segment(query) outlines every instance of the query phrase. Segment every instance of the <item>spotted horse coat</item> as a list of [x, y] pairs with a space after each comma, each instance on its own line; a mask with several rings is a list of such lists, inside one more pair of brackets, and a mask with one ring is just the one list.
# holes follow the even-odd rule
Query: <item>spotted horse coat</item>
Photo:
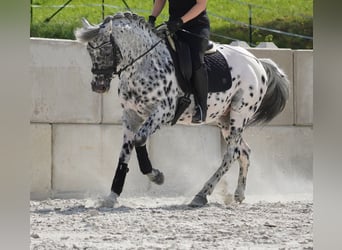
[[[129, 159], [135, 147], [139, 164], [142, 173], [147, 175], [150, 180], [158, 184], [162, 184], [164, 179], [163, 175], [158, 169], [152, 168], [145, 145], [146, 141], [155, 131], [163, 126], [170, 125], [174, 116], [178, 98], [184, 94], [178, 85], [175, 73], [175, 68], [165, 42], [142, 17], [128, 12], [116, 14], [108, 17], [100, 25], [91, 25], [87, 20], [83, 18], [83, 28], [77, 29], [75, 35], [80, 42], [86, 43], [93, 65], [92, 69], [93, 77], [91, 84], [93, 90], [99, 93], [107, 92], [114, 73], [119, 75], [118, 93], [123, 111], [122, 121], [124, 129], [122, 147], [116, 172], [112, 183], [110, 195], [104, 199], [103, 205], [112, 206], [116, 203], [117, 197], [121, 194], [128, 168]], [[220, 128], [227, 147], [221, 164], [217, 170], [209, 179], [195, 196], [190, 205], [195, 206], [201, 206], [207, 203], [207, 195], [210, 195], [221, 178], [229, 169], [234, 161], [238, 160], [240, 167], [238, 182], [235, 194], [235, 201], [243, 202], [246, 183], [247, 172], [250, 164], [250, 149], [242, 136], [244, 129], [252, 124], [268, 122], [283, 110], [288, 98], [288, 79], [282, 70], [270, 59], [259, 59], [243, 48], [220, 44], [216, 44], [217, 49], [224, 55], [231, 68], [232, 86], [226, 91], [208, 94], [208, 109], [207, 119], [203, 124], [215, 124]], [[194, 103], [191, 95], [192, 102], [179, 119], [178, 124], [191, 125], [191, 119], [194, 112]]]

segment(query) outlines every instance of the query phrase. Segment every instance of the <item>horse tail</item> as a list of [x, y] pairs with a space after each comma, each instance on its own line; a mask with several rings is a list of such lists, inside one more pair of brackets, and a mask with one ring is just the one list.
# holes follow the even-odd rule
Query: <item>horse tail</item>
[[277, 66], [275, 62], [270, 59], [259, 59], [263, 66], [266, 72], [268, 77], [267, 86], [267, 90], [259, 108], [253, 116], [249, 123], [249, 125], [253, 124], [266, 123], [270, 121], [283, 110], [289, 97], [289, 81], [285, 73]]

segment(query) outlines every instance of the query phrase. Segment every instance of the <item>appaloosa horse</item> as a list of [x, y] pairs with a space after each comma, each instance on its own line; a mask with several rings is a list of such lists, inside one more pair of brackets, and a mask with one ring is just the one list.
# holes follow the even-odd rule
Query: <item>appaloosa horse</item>
[[[185, 93], [180, 87], [175, 68], [176, 64], [173, 60], [164, 37], [147, 23], [144, 18], [129, 12], [115, 14], [108, 17], [100, 25], [91, 25], [87, 20], [83, 19], [83, 28], [76, 29], [75, 34], [78, 41], [87, 44], [87, 49], [91, 57], [93, 78], [91, 83], [93, 91], [100, 93], [108, 91], [113, 74], [119, 76], [118, 92], [123, 110], [123, 143], [116, 172], [112, 183], [110, 195], [105, 198], [105, 205], [113, 206], [122, 191], [132, 150], [136, 149], [140, 169], [152, 182], [163, 184], [164, 176], [160, 171], [152, 167], [145, 145], [147, 138], [164, 125], [172, 125], [179, 99]], [[238, 183], [235, 193], [235, 201], [243, 202], [246, 183], [247, 171], [250, 164], [250, 149], [242, 137], [242, 133], [246, 127], [252, 124], [268, 122], [283, 110], [289, 95], [288, 79], [282, 70], [270, 59], [259, 59], [243, 48], [220, 44], [214, 44], [213, 59], [207, 60], [207, 69], [211, 68], [213, 74], [209, 73], [208, 114], [205, 123], [215, 124], [219, 127], [226, 142], [227, 146], [221, 165], [189, 204], [193, 206], [201, 206], [207, 204], [207, 195], [211, 194], [215, 186], [221, 178], [229, 169], [234, 161], [238, 160], [240, 167]], [[194, 111], [194, 97], [190, 95], [192, 102], [178, 120], [178, 124], [191, 125], [191, 118]], [[219, 60], [221, 63], [209, 65], [211, 60]], [[210, 86], [216, 86], [218, 80], [222, 86], [218, 89]], [[222, 78], [217, 80], [217, 74]]]

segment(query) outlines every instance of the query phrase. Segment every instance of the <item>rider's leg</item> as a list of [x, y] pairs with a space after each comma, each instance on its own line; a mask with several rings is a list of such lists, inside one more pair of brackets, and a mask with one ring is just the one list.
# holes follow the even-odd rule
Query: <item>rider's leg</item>
[[205, 27], [194, 27], [190, 29], [191, 34], [183, 34], [182, 39], [188, 43], [190, 50], [192, 62], [192, 74], [191, 83], [194, 90], [195, 98], [196, 102], [195, 113], [192, 119], [192, 123], [198, 123], [202, 122], [206, 120], [207, 106], [208, 84], [208, 78], [204, 60], [204, 54], [207, 48], [209, 40], [209, 27], [203, 26]]
[[192, 84], [194, 88], [197, 102], [197, 104], [195, 108], [195, 113], [192, 118], [192, 123], [198, 123], [202, 122], [206, 120], [207, 108], [207, 103], [208, 85], [208, 81], [207, 72], [204, 64], [202, 64], [199, 68], [194, 71], [193, 72], [192, 79]]

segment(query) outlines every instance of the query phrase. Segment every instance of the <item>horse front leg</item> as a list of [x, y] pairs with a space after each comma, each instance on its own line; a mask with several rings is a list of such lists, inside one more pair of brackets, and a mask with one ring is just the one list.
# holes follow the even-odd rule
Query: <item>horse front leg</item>
[[157, 169], [153, 168], [149, 159], [146, 147], [147, 138], [153, 134], [163, 123], [167, 122], [167, 118], [172, 115], [168, 115], [167, 109], [163, 106], [158, 106], [149, 116], [138, 130], [134, 138], [134, 142], [137, 154], [140, 169], [142, 173], [147, 175], [150, 180], [151, 181], [159, 185], [163, 184], [164, 180], [164, 174]]
[[122, 121], [123, 123], [123, 141], [120, 153], [119, 160], [115, 173], [114, 177], [112, 182], [110, 195], [106, 198], [103, 205], [107, 207], [113, 207], [117, 203], [117, 199], [122, 192], [124, 185], [126, 176], [129, 170], [128, 165], [134, 146], [134, 140], [136, 132], [143, 121], [133, 110], [128, 109], [123, 111]]
[[117, 203], [117, 199], [120, 195], [122, 192], [125, 181], [126, 176], [129, 170], [128, 165], [130, 158], [134, 145], [134, 133], [128, 129], [128, 126], [124, 124], [124, 128], [123, 143], [121, 149], [119, 160], [115, 173], [114, 177], [112, 182], [110, 195], [104, 200], [103, 206], [108, 207], [112, 207]]
[[159, 185], [163, 184], [164, 180], [164, 176], [163, 173], [158, 170], [153, 168], [147, 152], [146, 144], [142, 146], [136, 146], [135, 148], [139, 165], [140, 171], [149, 178], [149, 180]]

